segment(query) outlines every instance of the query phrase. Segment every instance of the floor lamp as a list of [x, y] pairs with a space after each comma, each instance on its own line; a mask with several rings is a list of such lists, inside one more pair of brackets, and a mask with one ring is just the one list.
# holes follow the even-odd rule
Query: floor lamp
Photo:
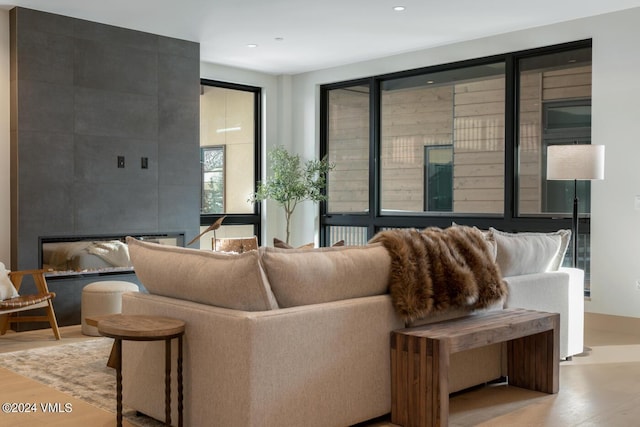
[[547, 180], [574, 180], [574, 200], [573, 205], [572, 228], [573, 244], [572, 249], [573, 267], [577, 267], [578, 249], [578, 207], [577, 184], [577, 180], [599, 180], [604, 179], [604, 157], [605, 147], [601, 145], [579, 144], [571, 145], [554, 145], [548, 146], [547, 153]]

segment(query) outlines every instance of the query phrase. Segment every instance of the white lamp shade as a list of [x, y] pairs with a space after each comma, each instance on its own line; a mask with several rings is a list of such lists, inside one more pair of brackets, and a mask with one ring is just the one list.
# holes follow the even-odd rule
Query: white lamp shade
[[553, 145], [548, 147], [547, 152], [547, 180], [599, 180], [604, 179], [604, 163], [605, 147], [601, 145], [573, 144], [575, 145]]

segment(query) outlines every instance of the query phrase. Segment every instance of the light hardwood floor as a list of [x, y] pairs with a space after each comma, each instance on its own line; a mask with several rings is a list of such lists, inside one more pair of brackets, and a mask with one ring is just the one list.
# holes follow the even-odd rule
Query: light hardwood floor
[[[548, 395], [505, 385], [484, 387], [456, 394], [450, 400], [450, 427], [484, 426], [547, 426], [551, 427], [584, 426], [631, 426], [640, 425], [640, 320], [587, 313], [585, 317], [585, 344], [592, 349], [588, 354], [561, 363], [560, 374], [560, 392], [556, 395]], [[33, 381], [0, 368], [0, 401], [71, 402], [73, 409], [72, 413], [49, 414], [39, 412], [32, 417], [21, 414], [0, 414], [0, 427], [9, 426], [63, 426], [67, 427], [108, 426], [115, 424], [115, 415], [97, 408]], [[18, 333], [10, 333], [0, 338], [0, 352], [6, 352], [65, 343], [91, 338], [81, 335], [79, 326], [61, 328], [63, 340], [55, 341], [51, 332], [46, 330]], [[393, 427], [387, 416], [358, 426], [360, 427]], [[18, 395], [9, 390], [20, 390]]]
[[[0, 403], [10, 402], [21, 403], [36, 403], [37, 412], [25, 413], [0, 413], [0, 427], [110, 427], [115, 425], [115, 414], [104, 410], [37, 382], [0, 367]], [[56, 341], [50, 329], [17, 333], [10, 331], [5, 335], [0, 337], [0, 353], [4, 353], [42, 347], [61, 345], [96, 338], [81, 335], [80, 325], [60, 328], [62, 339]], [[59, 404], [59, 412], [43, 411], [40, 405], [49, 404]], [[127, 427], [133, 426], [125, 420], [123, 425]], [[64, 404], [71, 404], [65, 408]]]

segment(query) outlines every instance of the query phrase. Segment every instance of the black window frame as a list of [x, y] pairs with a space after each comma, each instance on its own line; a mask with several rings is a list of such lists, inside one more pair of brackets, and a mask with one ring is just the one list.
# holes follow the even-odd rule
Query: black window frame
[[[370, 196], [368, 214], [336, 214], [327, 212], [327, 203], [320, 203], [320, 242], [322, 246], [328, 244], [330, 226], [368, 227], [368, 239], [382, 229], [390, 227], [410, 227], [421, 228], [432, 226], [446, 228], [454, 222], [463, 225], [477, 226], [485, 229], [493, 227], [510, 232], [526, 231], [541, 232], [551, 232], [560, 229], [571, 229], [571, 217], [535, 217], [519, 215], [517, 203], [519, 199], [518, 190], [519, 113], [518, 107], [520, 76], [519, 61], [526, 58], [585, 48], [592, 48], [592, 39], [587, 39], [556, 45], [444, 64], [341, 82], [321, 85], [320, 90], [320, 157], [327, 155], [329, 147], [328, 137], [329, 133], [328, 102], [330, 90], [357, 85], [367, 85], [370, 89], [370, 129], [369, 190]], [[381, 85], [384, 80], [478, 65], [500, 62], [505, 62], [505, 120], [504, 205], [503, 214], [465, 214], [430, 212], [408, 216], [379, 214], [380, 195], [380, 104]], [[579, 221], [580, 234], [590, 234], [590, 217], [581, 217]]]
[[[257, 191], [257, 183], [260, 179], [261, 175], [262, 141], [262, 88], [254, 86], [240, 84], [208, 79], [200, 79], [201, 86], [209, 86], [250, 92], [254, 94], [254, 139], [255, 143], [254, 152], [254, 186], [253, 191]], [[253, 209], [253, 213], [234, 213], [212, 214], [200, 214], [200, 226], [209, 226], [222, 216], [226, 216], [223, 226], [242, 225], [252, 225], [254, 229], [254, 233], [258, 238], [259, 244], [261, 244], [261, 207], [260, 203], [255, 203]]]

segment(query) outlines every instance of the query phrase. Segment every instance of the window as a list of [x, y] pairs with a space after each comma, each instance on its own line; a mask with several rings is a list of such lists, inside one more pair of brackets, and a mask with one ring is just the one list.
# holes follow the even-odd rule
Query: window
[[449, 145], [445, 146], [439, 146], [425, 146], [425, 168], [424, 173], [425, 181], [424, 185], [425, 193], [424, 197], [425, 201], [424, 211], [439, 212], [452, 212], [453, 206], [453, 146]]
[[[361, 244], [383, 229], [408, 227], [449, 226], [453, 222], [485, 228], [493, 227], [510, 232], [527, 231], [546, 232], [570, 228], [574, 185], [546, 180], [546, 147], [556, 144], [591, 143], [591, 40], [506, 54], [327, 85], [321, 86], [321, 155], [327, 155], [337, 166], [329, 177], [328, 201], [320, 205], [321, 244], [329, 244], [344, 237], [353, 244]], [[578, 265], [585, 270], [588, 291], [590, 225], [589, 221], [590, 183], [580, 183], [578, 189], [581, 211]], [[568, 253], [566, 262], [570, 263], [574, 254]]]
[[[504, 126], [505, 92], [504, 61], [443, 71], [429, 72], [399, 78], [387, 79], [382, 82], [380, 108], [381, 184], [381, 214], [403, 214], [427, 211], [465, 213], [502, 213], [504, 204]], [[448, 145], [451, 159], [448, 165], [437, 165], [437, 159], [429, 171], [424, 169], [425, 149]], [[450, 198], [450, 206], [445, 210], [441, 202], [436, 202], [438, 196], [425, 185], [443, 185], [442, 191], [449, 191], [442, 201]], [[424, 173], [432, 173], [437, 168], [440, 174], [451, 174], [452, 181], [434, 181]], [[447, 155], [442, 148], [432, 152], [432, 156]]]
[[[581, 143], [590, 145], [591, 133], [591, 48], [553, 53], [525, 58], [519, 61], [519, 166], [518, 211], [520, 216], [557, 216], [561, 214], [571, 215], [573, 200], [573, 183], [546, 180], [546, 150], [549, 145]], [[590, 183], [582, 181], [578, 183], [579, 210], [582, 214], [590, 212]]]
[[329, 174], [327, 179], [328, 197], [327, 208], [329, 212], [338, 213], [366, 213], [369, 207], [369, 95], [370, 91], [368, 85], [362, 85], [358, 84], [332, 90], [328, 95], [328, 130], [331, 143], [328, 148], [328, 160], [336, 166]]
[[202, 186], [201, 213], [206, 214], [221, 214], [225, 212], [224, 198], [225, 194], [224, 188], [225, 182], [225, 175], [224, 160], [225, 146], [206, 146], [201, 148]]
[[575, 191], [578, 197], [578, 208], [580, 219], [578, 242], [578, 254], [569, 253], [565, 261], [568, 266], [575, 255], [578, 267], [585, 271], [585, 293], [590, 293], [590, 271], [589, 218], [591, 203], [590, 181], [576, 181], [576, 187], [572, 181], [546, 181], [546, 155], [548, 146], [570, 144], [591, 144], [591, 47], [579, 49], [566, 50], [523, 58], [518, 63], [519, 97], [518, 212], [520, 217], [571, 218]]
[[[226, 215], [222, 228], [216, 232], [217, 237], [248, 237], [260, 234], [260, 221], [259, 204], [247, 202], [249, 197], [255, 190], [257, 178], [260, 174], [260, 108], [261, 92], [260, 88], [201, 79], [200, 130], [200, 144], [202, 177], [201, 216], [201, 225], [203, 229], [215, 222], [221, 215]], [[207, 236], [201, 242], [201, 247], [207, 248], [211, 243]]]

